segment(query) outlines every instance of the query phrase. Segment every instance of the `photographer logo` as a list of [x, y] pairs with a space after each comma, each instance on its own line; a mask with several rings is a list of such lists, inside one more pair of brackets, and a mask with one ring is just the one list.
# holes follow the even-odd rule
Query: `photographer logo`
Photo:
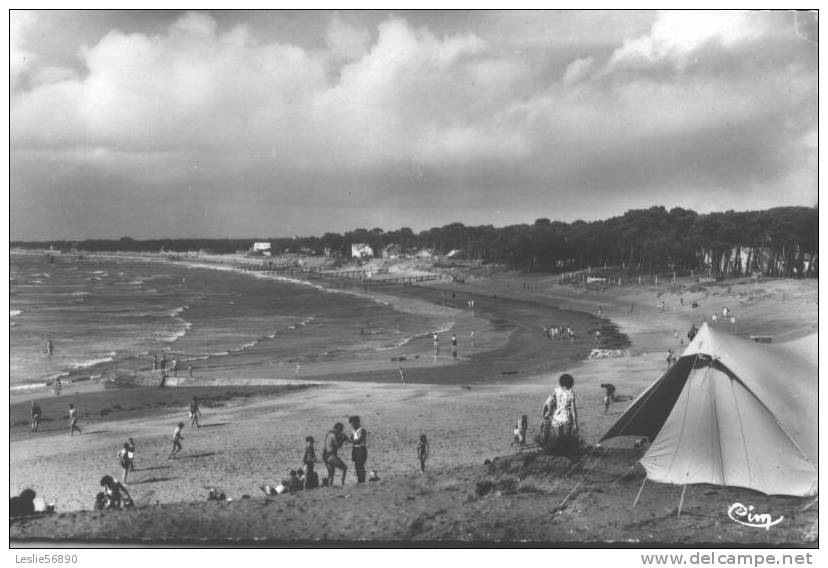
[[764, 528], [768, 530], [773, 526], [779, 524], [785, 517], [781, 516], [774, 521], [769, 513], [758, 513], [754, 512], [754, 505], [747, 506], [737, 502], [731, 505], [728, 509], [727, 515], [732, 520], [742, 525], [755, 528]]

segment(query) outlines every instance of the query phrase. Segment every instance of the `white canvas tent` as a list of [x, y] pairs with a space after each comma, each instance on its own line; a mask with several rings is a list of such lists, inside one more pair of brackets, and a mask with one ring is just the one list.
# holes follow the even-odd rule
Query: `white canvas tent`
[[703, 483], [750, 488], [768, 494], [807, 496], [817, 495], [818, 467], [818, 383], [816, 335], [788, 344], [760, 344], [734, 336], [704, 324], [679, 360], [641, 395], [630, 406], [601, 440], [625, 435], [646, 436], [653, 442], [640, 461], [650, 480], [681, 485]]

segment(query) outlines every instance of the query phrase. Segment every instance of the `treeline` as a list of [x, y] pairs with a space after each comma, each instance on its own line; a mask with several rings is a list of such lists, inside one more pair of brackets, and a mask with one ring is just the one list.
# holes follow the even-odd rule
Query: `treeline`
[[135, 239], [38, 242], [11, 242], [12, 247], [46, 248], [50, 245], [60, 250], [168, 252], [202, 251], [221, 254], [249, 250], [254, 241], [269, 241], [275, 253], [285, 252], [334, 255], [349, 257], [352, 243], [368, 243], [378, 257], [384, 247], [395, 243], [403, 252], [426, 248], [437, 256], [460, 250], [459, 258], [501, 263], [521, 270], [559, 272], [610, 267], [623, 274], [657, 274], [671, 271], [684, 272], [692, 270], [709, 276], [735, 276], [758, 272], [772, 276], [818, 277], [818, 208], [784, 207], [758, 211], [699, 214], [689, 209], [656, 207], [629, 211], [623, 215], [600, 221], [567, 223], [541, 218], [532, 223], [495, 228], [491, 225], [469, 227], [456, 223], [415, 233], [409, 227], [393, 231], [358, 229], [341, 234], [326, 233], [320, 237], [241, 239]]

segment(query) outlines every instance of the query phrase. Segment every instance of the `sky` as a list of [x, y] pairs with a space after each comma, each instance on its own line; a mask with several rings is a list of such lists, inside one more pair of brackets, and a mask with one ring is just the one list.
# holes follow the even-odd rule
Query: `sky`
[[12, 240], [209, 237], [222, 238], [305, 236], [363, 228], [422, 230], [451, 223], [505, 225], [545, 218], [564, 221], [603, 219], [653, 205], [690, 208], [700, 212], [817, 204], [818, 23], [814, 13], [739, 11], [28, 11], [10, 11], [10, 236]]

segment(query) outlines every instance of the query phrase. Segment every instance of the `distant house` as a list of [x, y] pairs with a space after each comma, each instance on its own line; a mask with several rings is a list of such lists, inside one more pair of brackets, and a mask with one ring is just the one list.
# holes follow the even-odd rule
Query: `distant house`
[[364, 243], [354, 243], [350, 246], [352, 251], [351, 256], [354, 258], [373, 257], [373, 250], [368, 244]]
[[252, 252], [264, 254], [265, 252], [270, 253], [271, 249], [271, 242], [254, 242], [252, 248]]
[[429, 259], [433, 258], [433, 253], [429, 249], [423, 248], [415, 252], [413, 256], [418, 259]]
[[402, 250], [400, 246], [396, 244], [389, 244], [381, 249], [381, 258], [394, 259], [400, 257]]

